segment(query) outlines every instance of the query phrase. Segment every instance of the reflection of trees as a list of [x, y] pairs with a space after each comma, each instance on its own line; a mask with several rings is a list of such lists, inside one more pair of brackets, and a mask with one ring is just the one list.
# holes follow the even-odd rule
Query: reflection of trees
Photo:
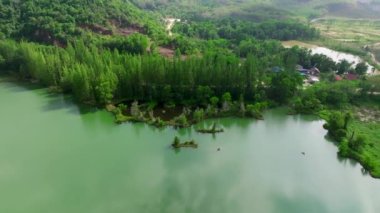
[[292, 213], [299, 212], [329, 212], [329, 211], [323, 201], [321, 200], [317, 197], [311, 194], [299, 192], [294, 197], [290, 197], [283, 194], [278, 194], [280, 193], [273, 194], [272, 199], [273, 197], [274, 208], [273, 212], [283, 212], [286, 208], [286, 212], [294, 212]]

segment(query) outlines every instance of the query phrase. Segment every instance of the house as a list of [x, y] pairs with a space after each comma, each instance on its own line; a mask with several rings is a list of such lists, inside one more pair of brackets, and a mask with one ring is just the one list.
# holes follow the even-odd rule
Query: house
[[349, 73], [344, 77], [348, 80], [357, 80], [359, 78], [357, 74], [351, 73]]
[[296, 68], [296, 70], [303, 74], [317, 76], [319, 76], [320, 72], [320, 70], [315, 66], [309, 69], [306, 69], [299, 65], [297, 65]]
[[339, 75], [335, 75], [335, 81], [340, 81], [344, 79]]
[[319, 76], [320, 74], [320, 70], [316, 67], [315, 66], [310, 69], [309, 70], [310, 75]]

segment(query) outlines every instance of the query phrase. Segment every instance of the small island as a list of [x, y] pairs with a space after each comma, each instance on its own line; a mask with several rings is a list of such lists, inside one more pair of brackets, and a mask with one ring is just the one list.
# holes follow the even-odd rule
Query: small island
[[181, 143], [178, 137], [176, 136], [174, 139], [174, 140], [171, 146], [175, 149], [184, 148], [182, 147], [193, 148], [198, 148], [198, 144], [193, 140], [184, 142], [185, 143]]
[[197, 129], [196, 131], [200, 133], [211, 134], [221, 133], [224, 132], [224, 129], [221, 128], [219, 129], [216, 128], [216, 124], [215, 121], [210, 129]]

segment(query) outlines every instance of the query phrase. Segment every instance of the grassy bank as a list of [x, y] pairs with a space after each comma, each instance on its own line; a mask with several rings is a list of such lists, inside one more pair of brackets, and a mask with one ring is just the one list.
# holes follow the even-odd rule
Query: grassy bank
[[357, 119], [354, 119], [349, 127], [349, 131], [354, 131], [358, 134], [365, 136], [366, 143], [361, 149], [360, 151], [356, 153], [355, 159], [357, 160], [364, 166], [369, 163], [371, 167], [369, 171], [373, 177], [380, 178], [380, 124], [379, 122], [373, 123], [375, 122], [364, 122]]
[[[320, 117], [327, 121], [326, 125], [324, 127], [329, 130], [329, 136], [334, 140], [338, 142], [337, 144], [339, 149], [338, 153], [340, 157], [352, 159], [358, 161], [371, 176], [375, 178], [380, 178], [380, 106], [377, 101], [364, 103], [360, 107], [352, 106], [343, 111], [339, 111], [331, 109], [325, 110], [319, 112]], [[346, 115], [353, 116], [347, 120]], [[341, 114], [341, 119], [337, 115]], [[347, 126], [345, 129], [346, 124], [347, 122]]]

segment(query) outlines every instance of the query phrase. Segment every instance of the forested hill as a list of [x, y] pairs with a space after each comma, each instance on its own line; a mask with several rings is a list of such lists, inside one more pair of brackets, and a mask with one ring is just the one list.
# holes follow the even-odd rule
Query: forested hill
[[[312, 18], [327, 16], [332, 17], [361, 18], [365, 18], [380, 19], [380, 0], [173, 0], [169, 1], [165, 0], [132, 0], [137, 5], [142, 8], [153, 10], [159, 10], [164, 11], [167, 13], [176, 13], [179, 7], [188, 10], [192, 13], [197, 13], [201, 10], [201, 16], [217, 18], [229, 16], [232, 17], [251, 19], [255, 20], [267, 17], [271, 17], [275, 18], [282, 17], [287, 17], [290, 13], [296, 16], [300, 16]], [[174, 14], [180, 17], [183, 13]]]
[[65, 44], [69, 40], [74, 37], [80, 36], [86, 30], [105, 35], [112, 34], [129, 34], [134, 32], [138, 32], [149, 35], [151, 37], [158, 37], [164, 35], [164, 27], [159, 23], [160, 19], [153, 14], [141, 10], [127, 0], [24, 0], [20, 1], [10, 0], [0, 0], [0, 38], [8, 38], [25, 39], [39, 42], [48, 43]]

